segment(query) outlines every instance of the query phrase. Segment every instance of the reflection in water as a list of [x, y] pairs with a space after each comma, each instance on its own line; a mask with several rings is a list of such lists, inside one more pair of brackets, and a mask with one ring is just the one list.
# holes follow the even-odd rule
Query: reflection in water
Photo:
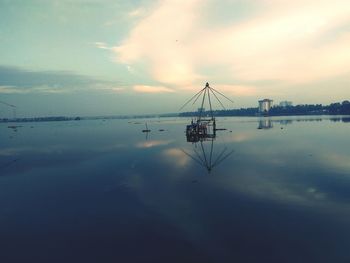
[[[197, 142], [193, 143], [193, 154], [191, 154], [182, 149], [182, 151], [193, 160], [203, 167], [210, 173], [214, 167], [215, 167], [221, 163], [226, 159], [235, 151], [231, 150], [230, 152], [226, 146], [218, 153], [220, 154], [215, 154], [214, 147], [214, 138], [209, 139], [209, 138], [204, 139], [206, 140], [199, 140], [199, 142]], [[208, 150], [205, 146], [206, 143], [210, 144], [210, 148]]]
[[258, 129], [269, 129], [273, 128], [273, 124], [271, 119], [267, 118], [262, 118], [258, 120], [260, 121], [259, 122]]
[[142, 130], [143, 133], [145, 133], [145, 139], [146, 141], [150, 138], [149, 137], [150, 130]]
[[318, 116], [304, 116], [300, 117], [290, 116], [288, 117], [283, 117], [286, 119], [282, 119], [282, 117], [270, 117], [260, 118], [258, 120], [258, 129], [270, 129], [274, 127], [273, 123], [277, 123], [281, 125], [287, 125], [295, 123], [304, 122], [319, 122], [326, 121], [337, 122], [350, 123], [350, 116], [329, 116], [321, 118]]
[[258, 121], [258, 129], [270, 129], [274, 127], [273, 123], [277, 123], [281, 125], [287, 125], [295, 123], [304, 122], [317, 122], [328, 121], [335, 122], [350, 123], [350, 116], [327, 116], [320, 118], [322, 117], [316, 116], [294, 116], [282, 117], [274, 116], [276, 117], [271, 117], [259, 118]]
[[282, 125], [286, 125], [291, 124], [294, 122], [291, 120], [281, 120], [278, 122]]
[[[191, 125], [187, 126], [186, 132], [186, 136], [187, 142], [193, 142], [193, 150], [194, 154], [187, 153], [185, 150], [181, 150], [189, 157], [202, 166], [210, 173], [213, 168], [218, 165], [234, 152], [233, 150], [229, 152], [226, 146], [218, 155], [215, 159], [213, 156], [214, 148], [214, 141], [216, 137], [216, 133], [215, 120], [213, 126], [209, 124], [205, 126], [205, 133], [199, 132], [197, 128], [195, 132], [188, 132], [189, 126], [193, 125], [193, 120]], [[204, 143], [210, 143], [210, 150], [205, 150]]]
[[347, 123], [349, 123], [350, 121], [350, 117], [343, 117], [342, 120], [342, 122]]
[[[349, 262], [350, 226], [350, 142], [348, 138], [350, 125], [332, 122], [329, 117], [323, 117], [323, 122], [312, 122], [319, 116], [301, 117], [271, 117], [275, 130], [283, 120], [292, 120], [293, 124], [287, 132], [257, 130], [259, 118], [233, 118], [221, 119], [228, 131], [218, 133], [216, 138], [205, 137], [184, 139], [184, 125], [188, 119], [166, 119], [166, 132], [158, 133], [165, 123], [152, 122], [150, 138], [146, 140], [139, 127], [131, 126], [124, 120], [107, 121], [101, 126], [99, 121], [84, 121], [77, 123], [38, 123], [34, 130], [25, 126], [17, 132], [15, 141], [8, 138], [14, 132], [5, 125], [0, 128], [0, 248], [0, 262], [26, 262], [30, 258], [35, 258], [42, 262], [186, 262]], [[221, 175], [201, 177], [199, 183], [194, 184], [200, 176], [208, 173]]]
[[172, 141], [170, 140], [148, 140], [148, 138], [145, 138], [147, 139], [143, 142], [138, 142], [136, 145], [137, 148], [149, 148], [159, 146], [166, 145], [170, 143]]
[[333, 122], [338, 122], [349, 123], [350, 121], [350, 117], [348, 116], [344, 117], [332, 117], [330, 120]]

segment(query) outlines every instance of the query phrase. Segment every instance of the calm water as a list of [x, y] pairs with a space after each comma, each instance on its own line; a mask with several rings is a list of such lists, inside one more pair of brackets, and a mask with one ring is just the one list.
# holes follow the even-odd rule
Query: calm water
[[105, 120], [41, 123], [24, 123], [15, 131], [2, 123], [0, 128], [0, 262], [195, 262], [350, 262], [350, 127], [349, 118], [310, 117], [261, 119], [253, 118], [220, 118], [217, 125], [228, 130], [218, 132], [217, 140], [194, 144], [187, 142], [184, 132], [188, 119], [157, 119], [147, 120], [151, 133], [147, 135], [142, 132], [145, 120]]

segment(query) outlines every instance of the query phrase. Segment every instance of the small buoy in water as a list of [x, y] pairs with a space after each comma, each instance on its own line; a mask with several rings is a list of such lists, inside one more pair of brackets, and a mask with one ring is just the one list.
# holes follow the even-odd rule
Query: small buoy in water
[[145, 123], [146, 129], [145, 129], [141, 131], [145, 133], [146, 131], [147, 133], [152, 131], [149, 129], [148, 128], [147, 123]]

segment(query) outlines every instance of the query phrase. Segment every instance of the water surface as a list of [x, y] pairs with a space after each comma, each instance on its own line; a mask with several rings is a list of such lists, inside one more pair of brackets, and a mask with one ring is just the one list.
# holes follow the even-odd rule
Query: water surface
[[[180, 118], [136, 120], [100, 120], [36, 123], [22, 123], [16, 130], [8, 128], [9, 124], [0, 124], [0, 262], [350, 262], [350, 126], [348, 117], [312, 117], [240, 118], [218, 118], [218, 127], [228, 130], [218, 131], [216, 140], [195, 143], [187, 142], [184, 130], [190, 120]], [[151, 132], [147, 134], [141, 132], [146, 121]]]

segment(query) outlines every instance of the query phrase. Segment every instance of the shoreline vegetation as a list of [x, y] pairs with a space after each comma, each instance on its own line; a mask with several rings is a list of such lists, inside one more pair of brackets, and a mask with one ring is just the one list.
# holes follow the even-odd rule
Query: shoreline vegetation
[[[333, 103], [329, 105], [313, 104], [290, 106], [283, 107], [281, 106], [274, 106], [267, 112], [260, 113], [258, 107], [236, 109], [218, 110], [213, 111], [214, 115], [218, 117], [222, 116], [226, 117], [230, 116], [247, 117], [291, 116], [312, 115], [350, 115], [350, 101], [343, 101], [343, 102]], [[28, 118], [24, 117], [20, 118], [0, 118], [0, 123], [19, 122], [40, 122], [63, 121], [73, 121], [97, 119], [120, 119], [143, 118], [166, 117], [193, 117], [198, 115], [198, 112], [183, 112], [181, 113], [155, 114], [141, 115], [108, 116], [82, 117], [66, 117], [62, 116], [50, 117], [40, 117]], [[204, 110], [203, 114], [204, 116], [210, 113]]]
[[[350, 115], [350, 101], [344, 101], [341, 103], [333, 103], [329, 105], [315, 104], [317, 105], [312, 104], [291, 106], [284, 106], [286, 107], [278, 106], [274, 106], [268, 111], [263, 112], [259, 112], [258, 107], [254, 108], [229, 109], [227, 110], [218, 110], [214, 111], [214, 116], [240, 116], [244, 117], [255, 116], [289, 116], [312, 115]], [[184, 117], [189, 117], [196, 116], [199, 112], [185, 112], [178, 115]], [[202, 114], [207, 115], [207, 111]]]

